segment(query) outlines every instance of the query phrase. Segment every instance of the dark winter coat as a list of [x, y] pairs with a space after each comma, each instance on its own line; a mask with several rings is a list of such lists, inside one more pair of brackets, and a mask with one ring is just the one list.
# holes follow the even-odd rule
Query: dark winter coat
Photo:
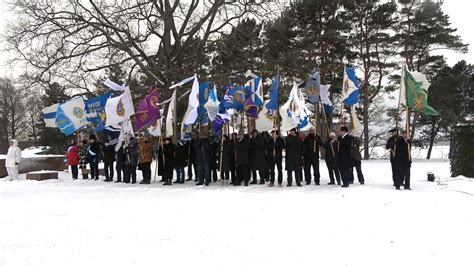
[[286, 164], [286, 170], [293, 171], [295, 171], [302, 167], [302, 151], [301, 146], [302, 146], [300, 138], [297, 136], [287, 136], [285, 140], [286, 144], [286, 156], [285, 160]]
[[187, 143], [183, 145], [179, 143], [176, 145], [175, 160], [175, 167], [178, 168], [183, 168], [187, 166], [188, 164], [188, 151], [189, 143]]
[[129, 144], [128, 145], [124, 150], [126, 154], [127, 158], [126, 163], [130, 165], [135, 166], [138, 164], [138, 157], [137, 146], [135, 138], [130, 138]]
[[[327, 140], [326, 140], [323, 145], [324, 151], [325, 151], [324, 153], [326, 157], [323, 159], [329, 162], [334, 162], [336, 161], [337, 145], [337, 140], [334, 140], [331, 144], [331, 141]], [[332, 149], [331, 147], [332, 145]]]
[[256, 134], [258, 135], [255, 137], [250, 139], [250, 160], [251, 169], [254, 170], [263, 170], [267, 169], [267, 163], [265, 157], [265, 141], [264, 137], [260, 134]]
[[217, 170], [218, 164], [218, 157], [220, 154], [220, 143], [217, 141], [213, 141], [211, 144], [212, 151], [211, 156], [210, 166], [210, 170]]
[[194, 145], [196, 160], [197, 165], [202, 164], [202, 165], [206, 164], [210, 166], [210, 164], [212, 157], [213, 149], [209, 141], [210, 140], [206, 138], [202, 138], [195, 141]]
[[310, 161], [314, 158], [319, 158], [319, 151], [321, 144], [322, 146], [322, 141], [320, 137], [317, 135], [310, 134], [305, 137], [302, 148], [303, 152], [304, 160], [306, 161]]
[[95, 141], [91, 143], [90, 144], [88, 148], [88, 159], [89, 163], [99, 163], [99, 161], [101, 150], [99, 143], [96, 141]]
[[393, 162], [395, 158], [396, 146], [397, 141], [399, 140], [399, 136], [397, 135], [393, 136], [392, 136], [387, 140], [386, 147], [387, 150], [390, 150], [390, 161]]
[[222, 163], [223, 161], [222, 167], [222, 171], [231, 171], [235, 169], [234, 160], [234, 155], [233, 142], [230, 140], [225, 140], [223, 146]]
[[163, 145], [165, 169], [174, 169], [175, 165], [175, 146], [171, 142], [167, 144], [165, 144]]
[[250, 165], [250, 160], [249, 156], [250, 152], [250, 141], [248, 138], [244, 138], [244, 139], [237, 142], [236, 143], [234, 147], [235, 147], [236, 157], [236, 165]]
[[352, 161], [352, 136], [346, 133], [345, 137], [341, 137], [341, 135], [338, 139], [337, 148], [337, 166], [341, 169], [346, 168], [351, 168], [353, 164]]
[[282, 137], [278, 137], [274, 140], [275, 139], [271, 138], [270, 137], [269, 144], [270, 149], [269, 149], [272, 160], [273, 161], [282, 161], [282, 156], [283, 158], [282, 152], [285, 147], [285, 142], [283, 138]]
[[100, 143], [101, 147], [101, 156], [104, 163], [112, 163], [115, 159], [115, 145], [108, 145], [108, 146], [102, 143]]
[[397, 139], [396, 146], [396, 150], [395, 157], [394, 161], [398, 163], [407, 164], [411, 165], [411, 157], [409, 153], [411, 142], [410, 140], [405, 140], [405, 139], [401, 137]]

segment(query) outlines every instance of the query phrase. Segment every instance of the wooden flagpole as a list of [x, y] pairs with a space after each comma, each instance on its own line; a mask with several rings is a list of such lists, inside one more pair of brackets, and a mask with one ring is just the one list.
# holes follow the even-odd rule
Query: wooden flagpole
[[225, 185], [225, 181], [222, 169], [223, 167], [223, 160], [222, 162], [223, 157], [224, 133], [226, 125], [225, 123], [223, 126], [224, 128], [221, 129], [221, 139], [220, 156], [220, 161], [219, 169], [221, 181], [221, 185]]

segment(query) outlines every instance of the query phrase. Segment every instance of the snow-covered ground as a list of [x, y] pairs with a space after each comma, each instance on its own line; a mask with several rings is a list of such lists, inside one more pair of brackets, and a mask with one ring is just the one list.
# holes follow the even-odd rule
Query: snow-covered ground
[[[246, 265], [473, 265], [472, 248], [474, 244], [474, 196], [474, 180], [461, 177], [449, 179], [449, 163], [445, 161], [414, 161], [412, 169], [412, 191], [393, 190], [389, 161], [363, 161], [366, 182], [364, 186], [356, 184], [347, 189], [328, 185], [284, 188], [260, 186], [236, 187], [225, 186], [215, 183], [208, 187], [195, 187], [193, 182], [164, 188], [159, 182], [148, 186], [107, 183], [100, 181], [72, 181], [67, 173], [61, 173], [60, 179], [40, 182], [22, 180], [10, 182], [5, 179], [0, 180], [0, 265]], [[436, 182], [426, 182], [427, 171], [433, 171], [438, 178]], [[322, 182], [328, 182], [326, 167], [321, 163]]]

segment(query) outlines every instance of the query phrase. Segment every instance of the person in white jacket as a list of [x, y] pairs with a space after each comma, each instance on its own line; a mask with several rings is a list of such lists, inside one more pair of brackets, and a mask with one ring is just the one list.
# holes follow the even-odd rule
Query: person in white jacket
[[18, 165], [21, 161], [21, 150], [18, 146], [17, 140], [13, 139], [10, 142], [10, 146], [8, 150], [7, 157], [5, 162], [5, 166], [10, 180], [11, 181], [14, 179], [18, 179]]

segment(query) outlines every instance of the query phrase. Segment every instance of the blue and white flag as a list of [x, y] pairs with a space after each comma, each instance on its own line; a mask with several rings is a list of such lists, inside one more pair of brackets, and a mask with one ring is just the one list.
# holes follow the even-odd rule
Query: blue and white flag
[[321, 101], [323, 104], [324, 110], [326, 114], [332, 114], [333, 106], [333, 105], [329, 97], [330, 93], [329, 90], [331, 85], [325, 85], [321, 84], [320, 89], [320, 95]]
[[54, 104], [54, 105], [46, 107], [43, 110], [42, 108], [43, 117], [45, 124], [46, 127], [55, 128], [57, 127], [56, 122], [56, 113], [59, 106], [59, 104]]
[[239, 86], [229, 87], [224, 96], [225, 101], [224, 105], [226, 109], [234, 109], [238, 111], [242, 111], [244, 109], [244, 105], [246, 100], [246, 95], [244, 87]]
[[269, 114], [273, 114], [273, 111], [277, 110], [279, 106], [278, 101], [279, 91], [278, 93], [280, 79], [280, 75], [276, 75], [278, 76], [275, 76], [272, 82], [272, 84], [269, 90], [270, 99], [269, 100], [266, 104], [265, 106], [268, 111]]
[[86, 116], [87, 121], [88, 121], [96, 125], [95, 127], [95, 131], [98, 132], [104, 130], [106, 121], [106, 117], [105, 108], [107, 100], [110, 98], [111, 94], [110, 92], [103, 95], [95, 97], [89, 100], [87, 100], [85, 104]]
[[359, 83], [356, 76], [355, 69], [351, 67], [346, 67], [344, 71], [343, 83], [342, 92], [342, 100], [345, 105], [350, 106], [357, 104], [359, 100]]
[[298, 88], [296, 83], [294, 83], [292, 89], [289, 94], [287, 102], [281, 106], [280, 111], [281, 120], [281, 124], [280, 128], [283, 132], [291, 130], [293, 128], [297, 127], [300, 121], [299, 120], [299, 107], [297, 101], [296, 103], [297, 92]]
[[215, 120], [219, 110], [220, 101], [219, 103], [216, 87], [215, 85], [213, 88], [208, 90], [209, 91], [208, 100], [206, 104], [204, 106], [207, 111], [208, 116], [211, 121], [213, 121]]
[[83, 98], [80, 96], [59, 105], [58, 109], [56, 113], [56, 119], [55, 121], [58, 128], [66, 135], [71, 135], [79, 129], [88, 124], [86, 117], [85, 110], [85, 103]]
[[181, 138], [180, 142], [184, 144], [191, 139], [192, 135], [192, 126], [196, 121], [198, 117], [199, 98], [199, 94], [200, 88], [198, 80], [197, 75], [195, 75], [191, 91], [189, 95], [188, 102], [188, 106], [181, 125]]
[[247, 91], [251, 93], [248, 95], [254, 98], [252, 99], [256, 106], [260, 107], [262, 106], [264, 102], [263, 89], [262, 80], [259, 76], [248, 81], [245, 86]]
[[121, 133], [122, 129], [120, 127], [116, 127], [111, 126], [103, 128], [105, 129], [102, 131], [111, 138], [105, 143], [105, 146], [116, 146], [119, 140], [119, 137]]
[[201, 125], [207, 125], [209, 121], [209, 119], [207, 111], [205, 107], [206, 102], [207, 103], [209, 96], [209, 82], [206, 81], [206, 82], [199, 84], [199, 100], [198, 113], [198, 117], [197, 121], [201, 123]]

